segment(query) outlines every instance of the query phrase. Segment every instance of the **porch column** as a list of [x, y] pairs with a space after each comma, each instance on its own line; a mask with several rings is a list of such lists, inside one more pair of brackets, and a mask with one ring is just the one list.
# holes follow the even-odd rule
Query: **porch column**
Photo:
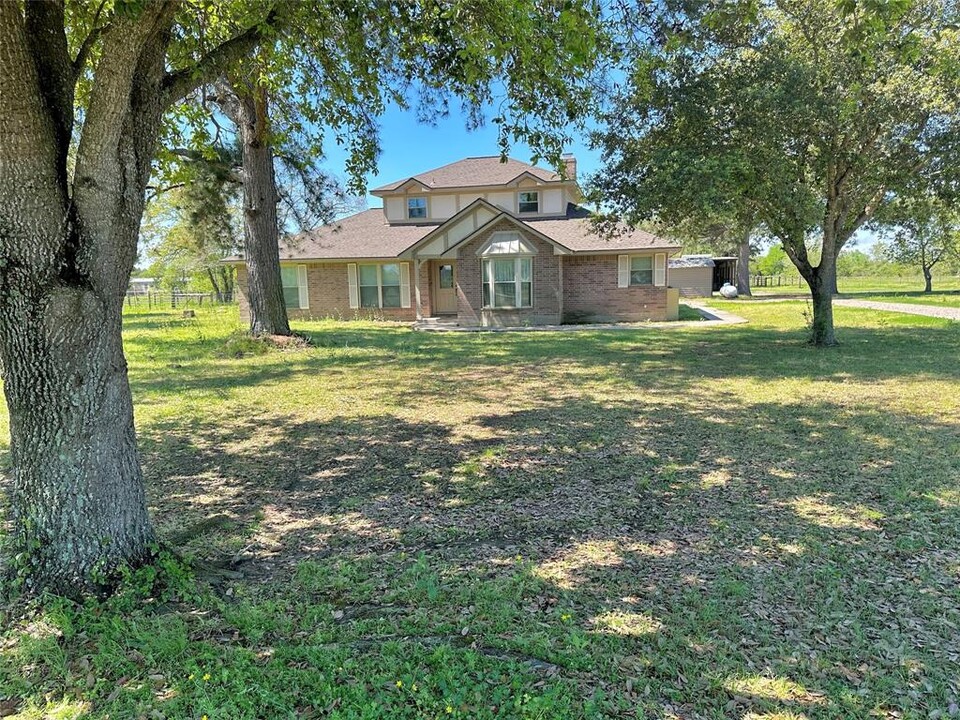
[[422, 307], [420, 285], [420, 271], [421, 261], [414, 253], [414, 276], [415, 298], [416, 317], [417, 321], [421, 321], [423, 319], [422, 314]]

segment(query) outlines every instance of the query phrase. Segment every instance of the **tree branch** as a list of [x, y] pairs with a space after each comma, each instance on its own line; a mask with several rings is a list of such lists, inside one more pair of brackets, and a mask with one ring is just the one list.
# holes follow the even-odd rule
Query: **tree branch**
[[196, 163], [204, 164], [212, 168], [215, 168], [223, 174], [226, 180], [238, 185], [242, 185], [244, 181], [242, 170], [238, 170], [235, 166], [217, 159], [211, 159], [198, 150], [189, 148], [178, 148], [168, 148], [168, 152]]
[[101, 35], [110, 27], [109, 23], [102, 26], [97, 26], [101, 14], [107, 0], [101, 0], [92, 20], [91, 25], [91, 29], [81, 45], [76, 56], [72, 62], [72, 67], [74, 75], [74, 80], [78, 79], [83, 70], [87, 59], [94, 45]]
[[69, 55], [65, 27], [64, 8], [62, 0], [39, 0], [25, 5], [25, 28], [27, 41], [38, 73], [40, 90], [56, 131], [59, 182], [66, 188], [66, 164], [74, 117], [73, 109], [75, 78]]
[[205, 54], [191, 66], [168, 74], [163, 82], [164, 96], [164, 104], [168, 106], [176, 102], [201, 86], [212, 82], [231, 65], [248, 54], [257, 47], [265, 35], [265, 29], [279, 25], [280, 15], [275, 6], [268, 13], [262, 23], [251, 27]]

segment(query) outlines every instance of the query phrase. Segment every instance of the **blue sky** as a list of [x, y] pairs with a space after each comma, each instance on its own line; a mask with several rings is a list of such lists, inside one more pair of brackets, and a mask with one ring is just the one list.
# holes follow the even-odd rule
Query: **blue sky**
[[[466, 157], [499, 154], [497, 142], [497, 127], [490, 122], [480, 129], [468, 131], [465, 117], [453, 108], [449, 116], [441, 119], [434, 125], [419, 123], [413, 110], [406, 111], [390, 106], [381, 120], [381, 141], [382, 151], [378, 164], [378, 173], [367, 178], [368, 189], [420, 173]], [[600, 168], [600, 153], [588, 148], [584, 134], [571, 133], [576, 136], [575, 142], [564, 149], [574, 154], [578, 162], [578, 176], [582, 178]], [[345, 148], [334, 145], [327, 148], [325, 168], [345, 181]], [[865, 250], [876, 242], [878, 238], [871, 232], [862, 229], [848, 246]], [[510, 149], [510, 157], [530, 163], [531, 153], [527, 145], [517, 144]], [[368, 207], [382, 207], [382, 201], [368, 193], [366, 199]]]
[[[468, 131], [465, 118], [453, 108], [448, 117], [440, 119], [435, 126], [418, 123], [414, 110], [403, 111], [391, 106], [381, 120], [381, 138], [382, 152], [378, 163], [379, 173], [367, 178], [367, 188], [373, 188], [471, 156], [498, 155], [497, 126], [490, 123], [475, 131]], [[599, 168], [599, 153], [588, 149], [585, 137], [580, 136], [574, 144], [564, 149], [576, 156], [578, 163], [578, 176], [582, 177]], [[337, 146], [326, 147], [325, 169], [345, 180], [345, 149]], [[512, 158], [530, 163], [531, 153], [527, 145], [514, 145], [509, 153]], [[382, 203], [379, 198], [367, 195], [368, 207], [380, 207]]]

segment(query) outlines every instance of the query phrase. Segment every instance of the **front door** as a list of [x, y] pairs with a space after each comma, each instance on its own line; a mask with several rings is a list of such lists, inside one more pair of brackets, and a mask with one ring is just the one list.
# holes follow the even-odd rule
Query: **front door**
[[434, 301], [434, 314], [456, 314], [457, 310], [455, 263], [443, 261], [435, 263], [434, 289], [436, 289]]

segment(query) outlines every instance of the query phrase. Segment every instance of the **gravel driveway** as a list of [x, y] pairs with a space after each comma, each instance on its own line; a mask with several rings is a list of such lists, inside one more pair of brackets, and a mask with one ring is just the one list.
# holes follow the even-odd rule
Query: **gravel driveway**
[[867, 300], [837, 298], [833, 301], [835, 305], [847, 307], [865, 308], [886, 311], [905, 313], [960, 321], [960, 308], [901, 303], [880, 302]]

